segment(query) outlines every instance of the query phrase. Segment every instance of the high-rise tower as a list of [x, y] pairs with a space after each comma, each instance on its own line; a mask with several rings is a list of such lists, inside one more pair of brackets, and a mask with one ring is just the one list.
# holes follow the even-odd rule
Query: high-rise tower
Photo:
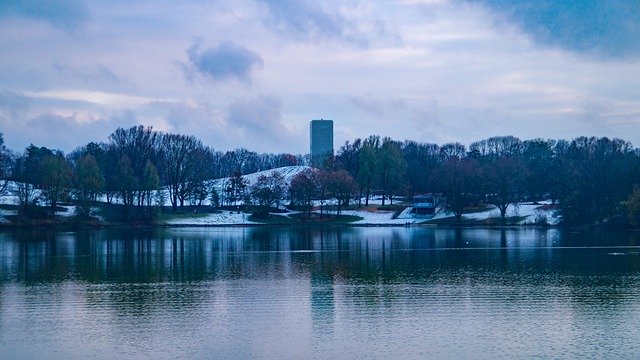
[[333, 121], [321, 119], [319, 120], [312, 120], [310, 124], [310, 153], [312, 166], [321, 166], [327, 158], [333, 155]]

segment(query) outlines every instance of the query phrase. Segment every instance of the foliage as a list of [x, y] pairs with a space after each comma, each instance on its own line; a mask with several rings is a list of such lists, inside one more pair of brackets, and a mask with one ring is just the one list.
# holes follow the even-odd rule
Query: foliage
[[400, 149], [401, 145], [389, 138], [385, 138], [379, 152], [379, 182], [382, 193], [382, 205], [385, 205], [385, 200], [389, 198], [392, 205], [393, 201], [393, 195], [398, 192], [402, 183], [402, 176], [404, 173], [406, 166], [406, 162], [403, 157]]
[[94, 156], [87, 154], [78, 159], [75, 168], [76, 170], [74, 176], [74, 195], [78, 204], [76, 208], [77, 215], [84, 217], [91, 217], [91, 206], [97, 199], [97, 198], [104, 186], [104, 178], [101, 173], [99, 166]]
[[240, 171], [236, 171], [233, 175], [227, 182], [226, 186], [224, 190], [226, 197], [227, 205], [237, 205], [237, 202], [245, 197], [245, 192], [247, 188], [248, 184], [245, 178], [241, 175]]
[[630, 224], [636, 227], [640, 225], [640, 186], [636, 185], [626, 201], [627, 214]]
[[40, 184], [43, 197], [50, 208], [51, 214], [53, 216], [58, 205], [62, 201], [67, 200], [69, 194], [69, 190], [71, 186], [72, 174], [71, 169], [67, 161], [61, 152], [57, 152], [50, 155], [45, 156], [39, 165], [39, 170]]
[[[46, 205], [52, 215], [60, 202], [66, 201], [70, 192], [81, 216], [89, 216], [91, 207], [102, 195], [108, 204], [117, 202], [126, 219], [137, 220], [133, 214], [148, 216], [147, 207], [164, 205], [166, 196], [174, 210], [187, 204], [202, 205], [208, 198], [212, 206], [254, 203], [264, 213], [281, 202], [288, 190], [292, 205], [300, 206], [308, 218], [314, 204], [319, 204], [321, 215], [328, 201], [336, 199], [338, 213], [356, 197], [359, 205], [369, 205], [370, 197], [381, 195], [385, 205], [403, 194], [409, 199], [418, 194], [431, 194], [439, 198], [460, 222], [463, 210], [470, 205], [497, 206], [503, 222], [511, 205], [520, 201], [550, 199], [555, 203], [565, 224], [572, 225], [604, 223], [627, 213], [631, 220], [636, 219], [636, 186], [640, 185], [640, 151], [624, 140], [601, 137], [580, 137], [570, 141], [537, 139], [523, 141], [513, 136], [496, 136], [474, 142], [467, 149], [461, 143], [435, 144], [412, 141], [401, 142], [375, 135], [345, 143], [323, 168], [307, 170], [294, 177], [288, 189], [278, 175], [261, 178], [249, 188], [243, 175], [281, 166], [308, 164], [308, 157], [288, 154], [261, 154], [241, 148], [222, 153], [204, 145], [196, 137], [158, 132], [149, 127], [116, 128], [105, 143], [90, 143], [71, 152], [66, 158], [61, 151], [30, 145], [22, 154], [14, 155], [4, 145], [4, 139], [0, 133], [0, 196], [9, 188], [16, 197], [20, 214], [29, 214], [41, 204]], [[211, 179], [226, 177], [232, 175], [220, 192], [209, 188]]]
[[560, 212], [564, 221], [569, 224], [599, 223], [606, 220], [620, 210], [622, 202], [630, 195], [634, 183], [638, 178], [638, 159], [631, 151], [631, 147], [629, 143], [619, 139], [579, 137], [571, 142], [561, 160], [562, 173], [558, 180], [560, 184], [558, 193]]
[[278, 207], [280, 205], [280, 201], [284, 198], [285, 190], [285, 184], [284, 179], [279, 172], [275, 171], [268, 176], [263, 175], [258, 178], [255, 184], [251, 188], [250, 192], [252, 197], [257, 203], [259, 211], [258, 212], [265, 215], [272, 206]]
[[434, 172], [432, 181], [439, 186], [437, 188], [446, 198], [447, 206], [454, 214], [457, 222], [460, 222], [464, 208], [474, 203], [478, 200], [480, 168], [479, 164], [476, 160], [469, 158], [459, 158], [456, 156], [452, 156], [440, 167]]
[[318, 186], [318, 178], [315, 169], [309, 169], [295, 175], [291, 181], [289, 192], [292, 204], [294, 204], [302, 208], [304, 214], [310, 214], [312, 209], [313, 201], [316, 197]]
[[332, 195], [337, 201], [337, 208], [336, 215], [340, 217], [342, 206], [349, 206], [349, 201], [352, 197], [357, 187], [356, 182], [345, 170], [331, 172], [328, 177], [328, 186]]
[[518, 157], [507, 155], [496, 158], [483, 166], [481, 175], [484, 179], [483, 184], [485, 187], [486, 201], [491, 204], [496, 206], [500, 211], [501, 219], [504, 221], [509, 205], [518, 202], [522, 197], [522, 188], [523, 182], [526, 176], [526, 169]]
[[11, 168], [13, 164], [14, 159], [10, 150], [6, 148], [4, 142], [4, 138], [2, 133], [0, 133], [0, 196], [6, 194], [11, 176]]
[[201, 141], [193, 136], [189, 136], [172, 134], [167, 134], [162, 136], [160, 143], [160, 148], [163, 158], [165, 173], [165, 180], [169, 190], [171, 203], [174, 210], [179, 206], [183, 207], [186, 199], [191, 199], [197, 202], [202, 202], [203, 197], [206, 198], [206, 191], [203, 187], [203, 182], [212, 177], [211, 169], [213, 161], [212, 151], [204, 146]]

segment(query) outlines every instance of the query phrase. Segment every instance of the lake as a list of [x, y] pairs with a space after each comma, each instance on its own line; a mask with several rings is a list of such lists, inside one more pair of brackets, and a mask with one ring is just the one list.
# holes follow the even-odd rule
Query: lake
[[0, 233], [0, 359], [150, 358], [157, 359], [196, 358], [236, 359], [329, 358], [352, 359], [471, 358], [475, 359], [518, 358], [640, 358], [640, 233], [603, 231], [567, 232], [556, 229], [445, 229], [416, 227], [344, 228], [340, 229], [259, 227], [255, 228], [187, 228], [146, 231], [104, 230], [89, 232], [47, 233]]

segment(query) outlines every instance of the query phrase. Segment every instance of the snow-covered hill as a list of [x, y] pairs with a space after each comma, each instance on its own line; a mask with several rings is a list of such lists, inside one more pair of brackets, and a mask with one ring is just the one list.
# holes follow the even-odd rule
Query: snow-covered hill
[[[309, 169], [309, 166], [286, 166], [254, 173], [241, 176], [247, 181], [247, 184], [250, 188], [257, 180], [261, 176], [270, 176], [277, 171], [284, 179], [285, 185], [288, 189], [290, 183], [294, 176], [305, 170]], [[224, 178], [213, 180], [210, 184], [214, 186], [218, 191], [223, 189], [230, 178]]]

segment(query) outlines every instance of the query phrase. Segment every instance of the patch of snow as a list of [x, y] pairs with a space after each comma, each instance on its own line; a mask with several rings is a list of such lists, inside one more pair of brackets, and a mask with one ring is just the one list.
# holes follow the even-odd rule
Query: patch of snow
[[[415, 223], [425, 220], [423, 219], [401, 219], [399, 218], [393, 219], [394, 211], [380, 211], [358, 210], [348, 210], [340, 212], [343, 215], [349, 215], [362, 217], [364, 219], [353, 222], [351, 224], [370, 225], [378, 225], [385, 224], [402, 225], [408, 223]], [[329, 213], [335, 214], [335, 210]]]
[[[292, 180], [294, 176], [306, 170], [311, 168], [308, 166], [286, 166], [245, 175], [241, 176], [247, 181], [248, 186], [251, 186], [256, 183], [259, 177], [264, 176], [272, 176], [276, 171], [283, 177], [285, 185], [288, 187]], [[232, 177], [228, 177], [226, 178], [216, 179], [211, 181], [209, 184], [214, 186], [217, 189], [221, 190], [224, 186]]]
[[170, 220], [165, 223], [175, 225], [226, 225], [249, 224], [254, 224], [254, 222], [247, 220], [249, 214], [226, 211], [222, 211], [221, 213], [214, 213], [203, 216], [184, 217], [182, 218]]
[[66, 211], [56, 211], [56, 215], [63, 217], [70, 217], [75, 215], [76, 213], [76, 206], [60, 206], [66, 209]]
[[410, 206], [406, 208], [396, 217], [399, 219], [413, 219], [413, 217], [410, 213], [413, 209], [414, 208]]
[[8, 210], [0, 209], [0, 223], [9, 223], [9, 221], [7, 218], [7, 216], [17, 215], [17, 211], [13, 210]]
[[[536, 204], [529, 202], [512, 204], [507, 208], [506, 217], [525, 217], [518, 224], [535, 224], [539, 218], [545, 217], [548, 224], [553, 225], [557, 225], [560, 220], [555, 210], [550, 210], [542, 208], [548, 203], [542, 202]], [[494, 207], [485, 211], [467, 214], [463, 214], [464, 219], [481, 221], [491, 218], [500, 218], [500, 210], [496, 207]], [[444, 215], [436, 218], [448, 217]], [[451, 217], [454, 214], [449, 213]]]

